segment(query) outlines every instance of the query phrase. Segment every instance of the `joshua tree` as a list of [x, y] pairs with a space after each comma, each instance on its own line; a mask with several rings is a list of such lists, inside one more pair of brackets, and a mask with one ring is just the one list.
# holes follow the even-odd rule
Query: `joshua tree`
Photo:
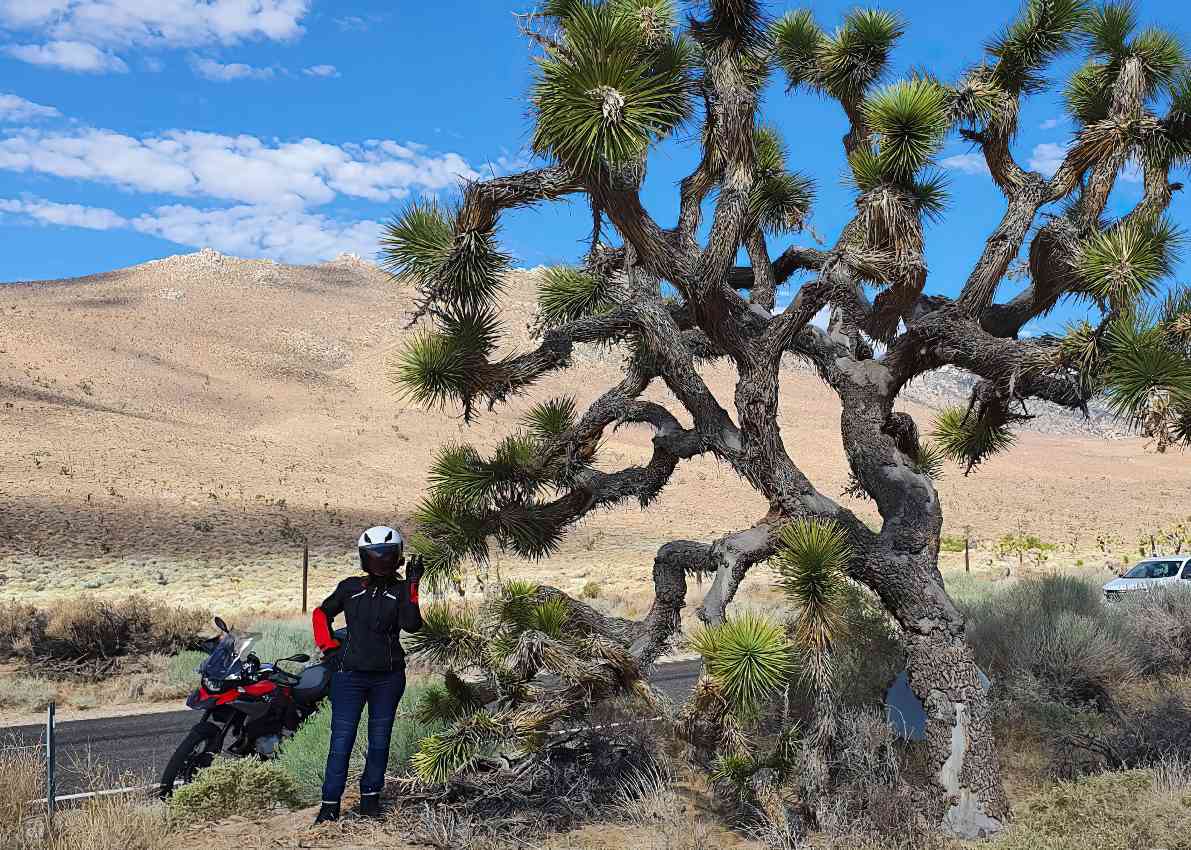
[[[1078, 409], [1099, 393], [1163, 449], [1191, 441], [1191, 297], [1183, 290], [1150, 307], [1171, 267], [1177, 231], [1163, 216], [1176, 190], [1169, 173], [1191, 157], [1191, 74], [1178, 41], [1159, 29], [1138, 30], [1128, 5], [1089, 6], [1082, 0], [1032, 0], [958, 80], [942, 80], [924, 71], [890, 84], [883, 79], [904, 22], [890, 11], [854, 11], [829, 33], [805, 10], [776, 17], [757, 0], [710, 0], [682, 19], [671, 0], [549, 0], [522, 24], [538, 56], [532, 92], [533, 145], [546, 167], [466, 185], [456, 209], [420, 202], [403, 209], [386, 231], [383, 251], [391, 271], [418, 282], [415, 320], [431, 323], [393, 363], [394, 377], [414, 399], [429, 406], [459, 405], [467, 419], [529, 389], [542, 375], [569, 367], [576, 343], [621, 347], [624, 378], [580, 413], [571, 399], [543, 400], [490, 458], [463, 444], [440, 454], [415, 543], [440, 581], [496, 544], [533, 559], [551, 553], [567, 529], [597, 508], [656, 499], [681, 461], [706, 453], [729, 466], [764, 497], [770, 508], [754, 525], [709, 541], [673, 541], [661, 547], [652, 566], [656, 600], [641, 623], [610, 622], [598, 631], [621, 640], [639, 667], [654, 662], [676, 630], [690, 574], [713, 576], [698, 613], [717, 627], [750, 568], [778, 554], [786, 527], [799, 520], [839, 529], [846, 539], [845, 575], [873, 591], [897, 625], [908, 656], [910, 686], [925, 704], [932, 784], [920, 790], [922, 803], [945, 828], [965, 835], [997, 830], [1007, 813], [986, 695], [937, 565], [942, 511], [933, 480], [946, 456], [971, 469], [1013, 443], [1010, 427], [1036, 398]], [[775, 69], [790, 83], [838, 102], [851, 125], [844, 139], [856, 212], [826, 248], [773, 245], [808, 222], [814, 181], [790, 169], [779, 129], [762, 121], [762, 86]], [[591, 205], [590, 247], [581, 266], [551, 268], [540, 279], [540, 346], [526, 353], [497, 358], [502, 280], [511, 260], [497, 246], [501, 212], [574, 196]], [[952, 132], [978, 148], [1006, 206], [967, 280], [938, 282], [957, 297], [928, 293], [924, 222], [944, 215], [948, 203], [932, 159]], [[882, 521], [876, 530], [813, 484], [792, 460], [776, 416], [785, 356], [807, 360], [842, 401], [841, 434], [856, 494], [873, 499]], [[1044, 70], [1057, 55], [1078, 48], [1088, 57], [1064, 89], [1074, 133], [1062, 164], [1051, 178], [1022, 168], [1012, 152], [1021, 100], [1045, 87]], [[698, 127], [699, 162], [680, 185], [677, 221], [657, 222], [638, 196], [651, 148], [682, 126]], [[979, 376], [969, 405], [941, 415], [931, 444], [893, 403], [909, 381], [947, 365]], [[655, 429], [649, 463], [613, 472], [596, 467], [600, 435], [627, 422]], [[1019, 338], [1022, 327], [1067, 298], [1098, 308], [1099, 320], [1052, 338]], [[1119, 219], [1105, 216], [1109, 194], [1125, 167], [1139, 168], [1145, 183], [1141, 201]], [[697, 367], [711, 360], [728, 361], [739, 375], [728, 407], [711, 393]], [[640, 398], [655, 380], [665, 384], [694, 424], [688, 428], [666, 407]], [[817, 624], [806, 630], [823, 664], [830, 662], [830, 640]], [[1005, 279], [1025, 276], [1024, 288], [1007, 301], [996, 299]], [[785, 309], [775, 310], [778, 287], [801, 282]], [[825, 329], [810, 321], [825, 308], [831, 317]]]

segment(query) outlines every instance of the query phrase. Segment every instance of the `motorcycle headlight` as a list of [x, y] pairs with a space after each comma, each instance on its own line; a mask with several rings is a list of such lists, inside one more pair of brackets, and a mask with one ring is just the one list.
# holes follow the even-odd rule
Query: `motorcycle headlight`
[[203, 676], [201, 680], [203, 687], [210, 692], [218, 692], [223, 688], [223, 684], [222, 680], [218, 680]]

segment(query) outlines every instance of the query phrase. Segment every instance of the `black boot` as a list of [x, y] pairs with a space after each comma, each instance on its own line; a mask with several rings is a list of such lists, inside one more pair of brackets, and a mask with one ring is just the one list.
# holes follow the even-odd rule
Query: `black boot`
[[340, 815], [340, 802], [329, 802], [323, 801], [320, 809], [315, 821], [316, 825], [323, 823], [337, 821]]
[[370, 818], [380, 818], [382, 814], [380, 804], [379, 793], [373, 793], [369, 794], [362, 794], [360, 800], [359, 813], [361, 817]]

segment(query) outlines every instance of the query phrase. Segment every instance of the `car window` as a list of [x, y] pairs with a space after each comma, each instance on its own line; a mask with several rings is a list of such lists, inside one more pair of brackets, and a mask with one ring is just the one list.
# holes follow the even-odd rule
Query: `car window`
[[1184, 567], [1182, 573], [1182, 578], [1185, 580], [1191, 580], [1191, 559], [1184, 563]]
[[1149, 578], [1167, 578], [1176, 577], [1179, 573], [1181, 562], [1170, 560], [1172, 561], [1157, 561], [1150, 564]]

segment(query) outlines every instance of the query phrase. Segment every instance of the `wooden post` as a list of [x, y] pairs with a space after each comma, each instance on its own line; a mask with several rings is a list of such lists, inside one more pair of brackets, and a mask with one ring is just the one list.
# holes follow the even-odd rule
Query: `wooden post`
[[302, 565], [302, 613], [307, 613], [308, 595], [308, 574], [309, 568], [308, 545], [308, 541], [304, 539], [303, 542]]
[[1156, 544], [1155, 537], [1152, 533], [1150, 536], [1151, 550], [1151, 557], [1156, 556]]
[[964, 551], [965, 565], [965, 572], [970, 573], [970, 539], [968, 535], [965, 535], [965, 547]]
[[46, 734], [46, 824], [48, 835], [53, 833], [53, 825], [56, 806], [56, 747], [55, 724], [55, 704], [52, 700], [47, 707]]

